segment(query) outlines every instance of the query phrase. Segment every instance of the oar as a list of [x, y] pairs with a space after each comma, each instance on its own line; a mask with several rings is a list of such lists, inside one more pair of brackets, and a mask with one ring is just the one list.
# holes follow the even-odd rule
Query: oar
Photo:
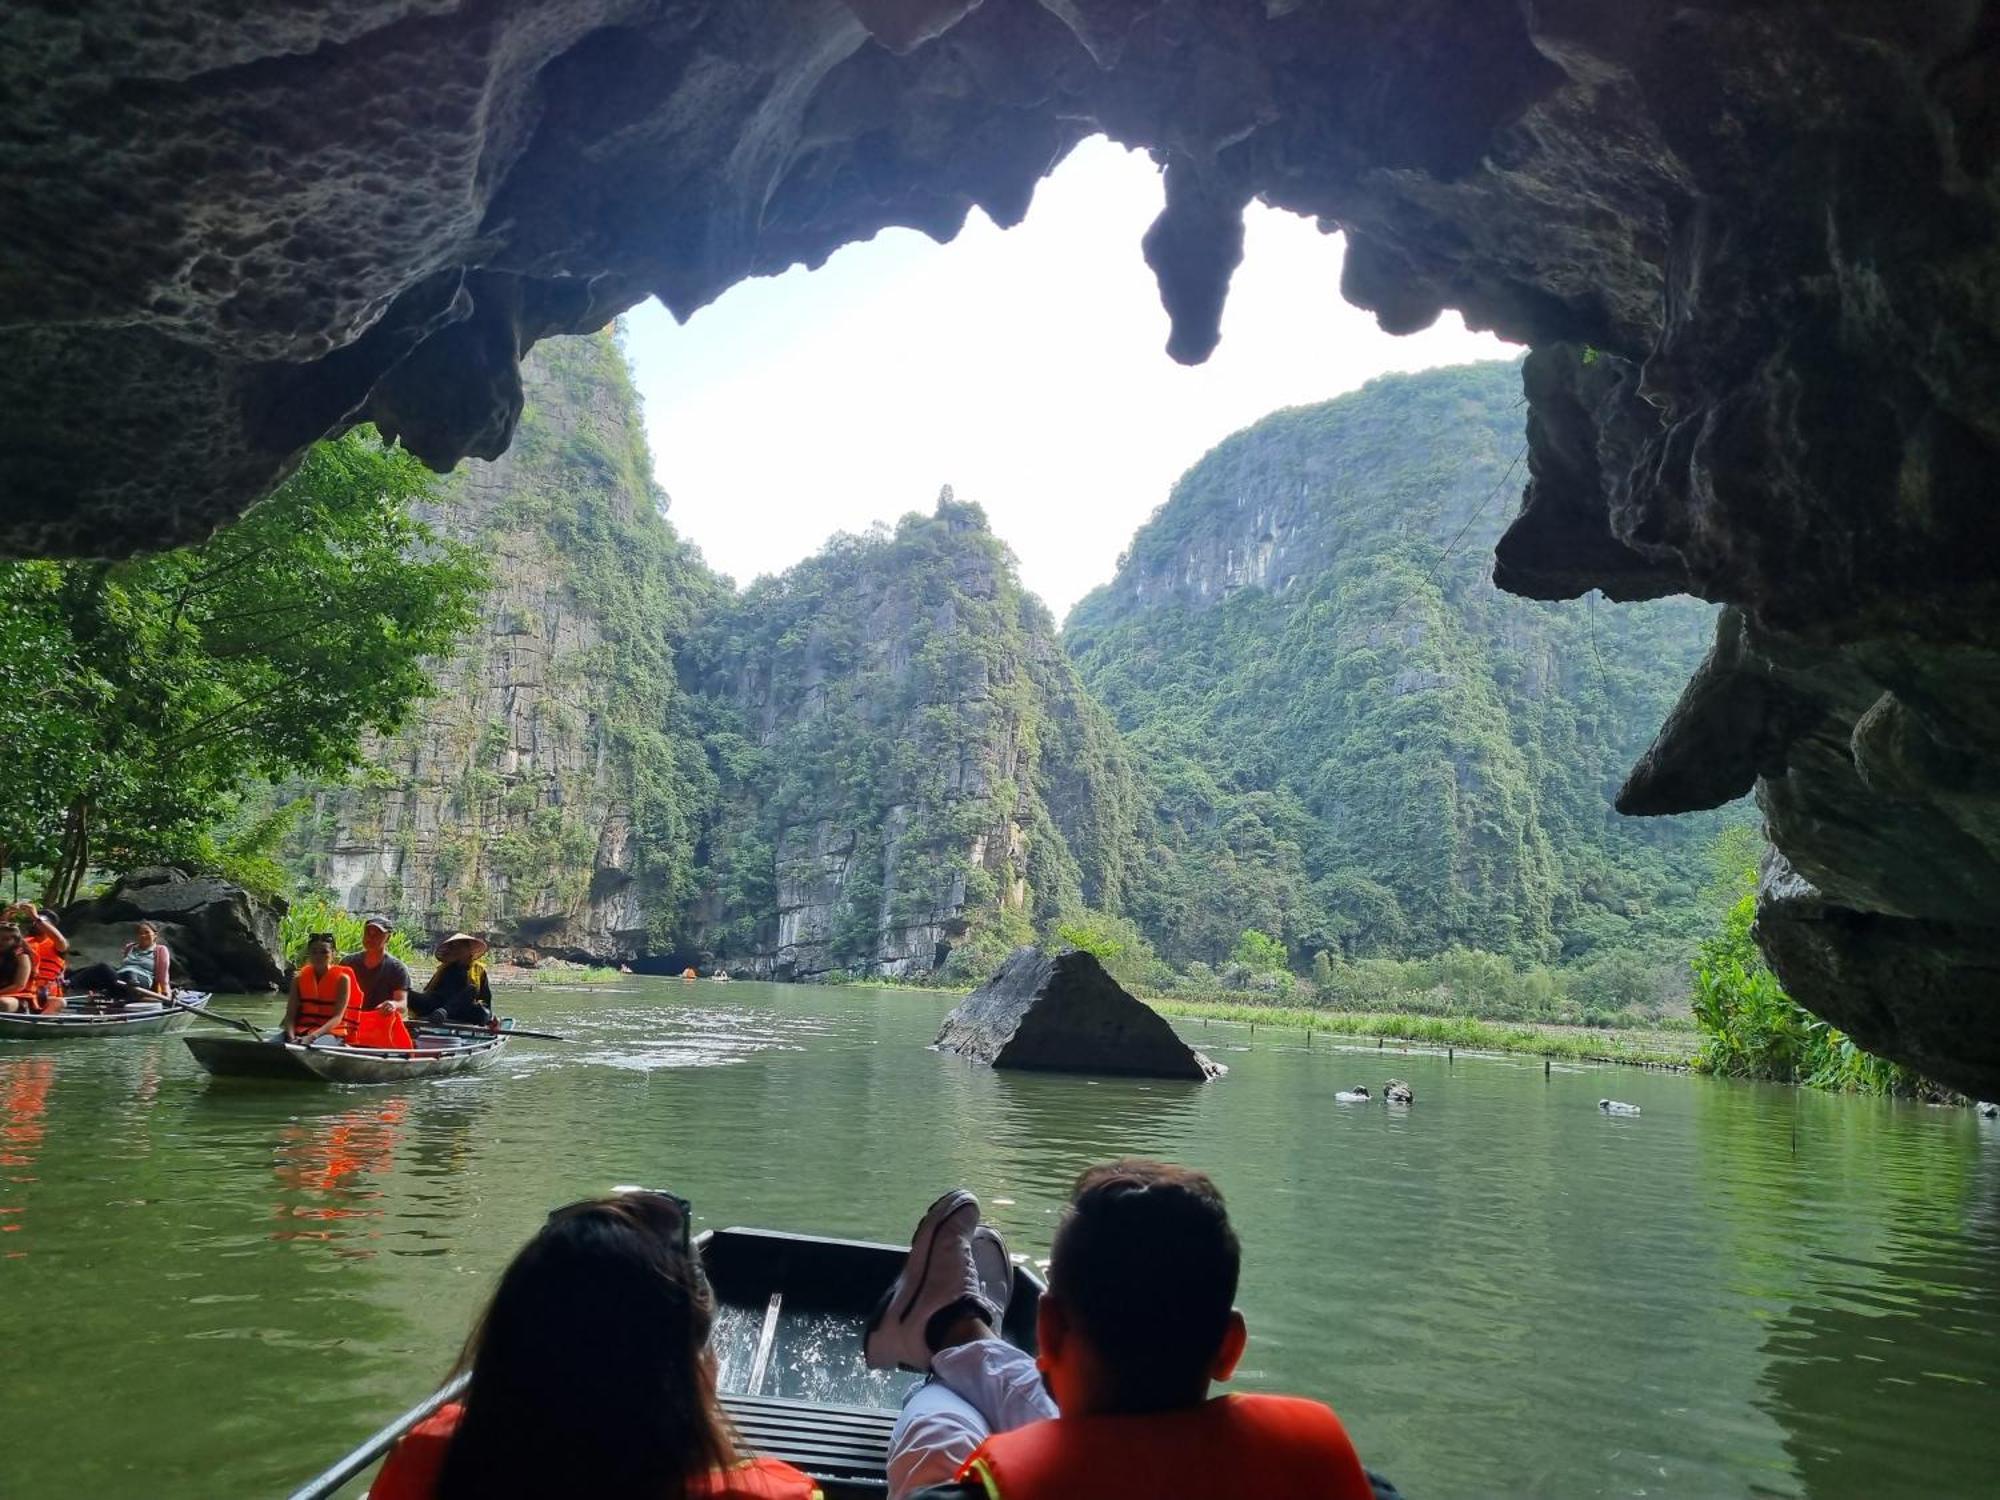
[[487, 1036], [509, 1036], [567, 1042], [576, 1038], [551, 1033], [510, 1027], [497, 1032], [487, 1027], [445, 1022], [411, 1021], [411, 1025], [414, 1030], [451, 1032]]
[[164, 1003], [174, 1008], [188, 1012], [198, 1019], [203, 1019], [237, 1028], [247, 1032], [260, 1041], [269, 1041], [267, 1035], [250, 1023], [241, 1019], [212, 1012], [203, 1007], [183, 1002], [172, 996], [163, 996]]

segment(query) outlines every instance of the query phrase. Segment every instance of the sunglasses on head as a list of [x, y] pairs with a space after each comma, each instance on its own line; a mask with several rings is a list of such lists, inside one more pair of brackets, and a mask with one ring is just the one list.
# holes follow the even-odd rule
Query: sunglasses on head
[[[689, 1199], [666, 1190], [630, 1185], [618, 1185], [611, 1190], [615, 1198], [640, 1198], [670, 1205], [676, 1210], [678, 1227], [676, 1237], [677, 1247], [684, 1256], [692, 1256], [692, 1206]], [[601, 1198], [587, 1198], [553, 1209], [547, 1215], [549, 1222], [572, 1213], [600, 1206], [605, 1200]]]

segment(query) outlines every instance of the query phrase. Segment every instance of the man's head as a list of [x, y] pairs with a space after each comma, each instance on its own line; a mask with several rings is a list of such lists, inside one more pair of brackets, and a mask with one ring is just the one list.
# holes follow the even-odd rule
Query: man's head
[[1037, 1324], [1045, 1371], [1059, 1408], [1072, 1415], [1160, 1410], [1197, 1404], [1206, 1398], [1210, 1382], [1229, 1378], [1242, 1354], [1246, 1336], [1243, 1320], [1234, 1308], [1242, 1252], [1219, 1191], [1207, 1176], [1189, 1169], [1136, 1158], [1090, 1168], [1079, 1178], [1054, 1240], [1048, 1292]]
[[369, 916], [363, 924], [362, 941], [363, 950], [372, 957], [380, 955], [384, 951], [392, 926], [386, 918], [378, 916]]

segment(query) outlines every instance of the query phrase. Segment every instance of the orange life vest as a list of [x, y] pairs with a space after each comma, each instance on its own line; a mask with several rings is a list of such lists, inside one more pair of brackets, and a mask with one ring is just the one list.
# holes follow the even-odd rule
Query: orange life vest
[[30, 950], [35, 966], [31, 987], [39, 998], [63, 993], [67, 956], [58, 947], [53, 938], [31, 935], [23, 938], [24, 945]]
[[322, 982], [308, 962], [297, 971], [299, 1002], [296, 1024], [301, 1032], [316, 1030], [334, 1014], [338, 1004], [338, 977], [345, 976], [349, 982], [348, 1015], [333, 1032], [344, 1040], [351, 1036], [361, 1003], [361, 986], [358, 977], [346, 965], [330, 964]]
[[[368, 1500], [434, 1500], [448, 1446], [463, 1414], [463, 1404], [453, 1401], [411, 1430], [396, 1446], [368, 1492]], [[687, 1488], [691, 1500], [819, 1500], [821, 1492], [809, 1475], [779, 1460], [760, 1457], [691, 1482]]]
[[416, 1045], [401, 1015], [385, 1007], [361, 1010], [357, 1015], [350, 1009], [348, 1040], [352, 1045], [371, 1048], [410, 1049]]
[[991, 1500], [1100, 1500], [1105, 1495], [1285, 1497], [1289, 1500], [1372, 1500], [1373, 1489], [1339, 1418], [1323, 1404], [1299, 1398], [1230, 1394], [1193, 1409], [1151, 1414], [1051, 1419], [989, 1437], [959, 1471], [960, 1479], [978, 1479]]

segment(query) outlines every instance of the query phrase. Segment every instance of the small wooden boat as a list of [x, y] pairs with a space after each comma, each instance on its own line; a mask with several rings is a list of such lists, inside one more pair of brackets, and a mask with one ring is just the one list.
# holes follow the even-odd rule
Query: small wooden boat
[[[793, 1464], [814, 1477], [830, 1500], [886, 1494], [887, 1447], [902, 1394], [919, 1378], [906, 1372], [870, 1372], [863, 1363], [862, 1338], [866, 1320], [904, 1263], [907, 1247], [744, 1228], [703, 1232], [696, 1241], [719, 1303], [712, 1340], [723, 1403], [746, 1448]], [[460, 1376], [392, 1422], [292, 1495], [290, 1500], [328, 1500], [370, 1469], [401, 1436], [463, 1391], [467, 1377]], [[1002, 1336], [1032, 1353], [1036, 1312], [1045, 1285], [1030, 1269], [1017, 1264]]]
[[509, 1039], [512, 1020], [503, 1020], [501, 1032], [480, 1034], [412, 1028], [414, 1048], [394, 1049], [321, 1044], [310, 1046], [234, 1033], [194, 1033], [183, 1038], [197, 1063], [216, 1076], [361, 1085], [391, 1084], [476, 1071], [494, 1061]]
[[0, 1013], [0, 1039], [72, 1039], [90, 1037], [146, 1035], [177, 1031], [190, 1024], [211, 997], [209, 992], [178, 990], [174, 992], [175, 1005], [154, 1000], [126, 1005], [95, 995], [66, 997], [64, 1009], [51, 1015]]

